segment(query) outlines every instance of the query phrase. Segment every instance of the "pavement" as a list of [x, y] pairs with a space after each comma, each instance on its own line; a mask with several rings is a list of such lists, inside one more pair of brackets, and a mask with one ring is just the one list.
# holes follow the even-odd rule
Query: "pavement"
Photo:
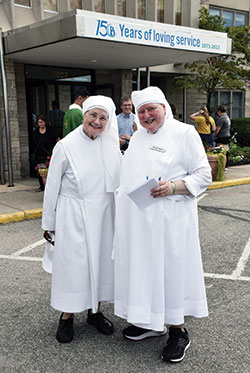
[[[37, 178], [25, 178], [14, 181], [14, 187], [9, 187], [8, 184], [0, 185], [0, 224], [7, 224], [13, 222], [38, 218], [42, 216], [43, 192], [36, 192], [39, 185]], [[245, 165], [235, 166], [229, 167], [225, 175], [225, 181], [219, 182], [213, 182], [208, 189], [211, 190], [245, 184], [250, 184], [250, 164]]]

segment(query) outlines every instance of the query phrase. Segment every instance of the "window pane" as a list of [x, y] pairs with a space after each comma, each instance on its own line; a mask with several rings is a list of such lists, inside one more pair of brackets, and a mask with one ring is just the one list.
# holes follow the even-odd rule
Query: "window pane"
[[213, 92], [211, 95], [210, 111], [213, 117], [214, 117], [217, 110], [218, 104], [218, 92]]
[[117, 15], [122, 16], [124, 16], [125, 18], [126, 14], [126, 0], [117, 0]]
[[222, 91], [220, 93], [220, 103], [218, 104], [223, 105], [225, 105], [229, 110], [230, 104], [230, 92]]
[[237, 13], [235, 15], [235, 26], [247, 25], [246, 24], [246, 16], [245, 14]]
[[182, 0], [176, 0], [176, 5], [175, 20], [175, 24], [177, 25], [181, 25], [182, 11]]
[[70, 8], [73, 9], [82, 9], [82, 0], [70, 0]]
[[163, 24], [164, 20], [164, 0], [157, 0], [157, 22], [162, 22]]
[[96, 12], [104, 13], [105, 11], [105, 4], [104, 0], [93, 0], [94, 10]]
[[222, 14], [223, 21], [224, 20], [226, 21], [225, 26], [227, 26], [232, 27], [233, 25], [233, 12], [227, 11], [223, 11]]
[[28, 6], [26, 7], [31, 7], [31, 1], [29, 0], [15, 0], [15, 4], [19, 5]]
[[138, 18], [141, 19], [146, 19], [146, 0], [138, 0]]
[[242, 118], [243, 116], [243, 93], [241, 92], [233, 92], [232, 109], [232, 118]]
[[220, 16], [220, 10], [219, 9], [215, 9], [209, 8], [209, 11], [210, 15], [215, 16]]
[[44, 0], [44, 10], [53, 11], [57, 12], [58, 10], [57, 0]]

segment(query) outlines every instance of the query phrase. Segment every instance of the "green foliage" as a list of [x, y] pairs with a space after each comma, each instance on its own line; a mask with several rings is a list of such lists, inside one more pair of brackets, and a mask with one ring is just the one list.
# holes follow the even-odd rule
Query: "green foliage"
[[238, 119], [232, 119], [232, 125], [235, 131], [236, 135], [237, 145], [239, 145], [241, 147], [246, 147], [250, 146], [250, 118], [240, 118]]
[[209, 11], [206, 7], [202, 7], [199, 12], [200, 12], [199, 21], [199, 28], [213, 31], [224, 32], [225, 22], [220, 16], [216, 16], [210, 15]]
[[220, 153], [221, 154], [217, 154], [217, 161], [218, 159], [217, 169], [215, 173], [213, 181], [223, 181], [225, 178], [225, 158], [224, 154]]
[[250, 80], [250, 26], [231, 27], [225, 27], [224, 22], [221, 17], [210, 15], [209, 11], [204, 7], [200, 8], [199, 24], [199, 28], [215, 31], [227, 32], [229, 37], [232, 38], [232, 55], [228, 56], [218, 56], [212, 57], [204, 61], [196, 62], [189, 64], [185, 64], [185, 68], [189, 70], [190, 74], [181, 76], [176, 80], [178, 87], [195, 88], [202, 93], [208, 93], [208, 99], [207, 106], [210, 107], [211, 93], [222, 87], [226, 89], [244, 89], [245, 84], [249, 84]]

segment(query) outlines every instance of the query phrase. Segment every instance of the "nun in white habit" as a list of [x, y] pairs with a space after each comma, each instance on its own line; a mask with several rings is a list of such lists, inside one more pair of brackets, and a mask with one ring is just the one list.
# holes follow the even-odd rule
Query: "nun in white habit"
[[[63, 343], [70, 342], [73, 338], [73, 314], [88, 309], [88, 315], [87, 322], [96, 327], [101, 333], [109, 334], [113, 333], [113, 324], [100, 312], [100, 301], [106, 301], [110, 302], [114, 300], [113, 263], [111, 256], [113, 245], [114, 221], [114, 192], [118, 186], [120, 166], [120, 156], [118, 130], [114, 104], [111, 98], [103, 96], [91, 96], [83, 104], [83, 123], [66, 137], [57, 143], [53, 151], [45, 190], [42, 221], [42, 227], [48, 237], [54, 234], [55, 242], [52, 264], [52, 277], [51, 304], [53, 308], [62, 312], [56, 337], [58, 341]], [[49, 258], [48, 252], [44, 255]]]
[[[208, 313], [203, 274], [198, 233], [197, 196], [206, 190], [211, 182], [211, 170], [200, 138], [193, 126], [182, 123], [174, 119], [169, 105], [160, 89], [156, 87], [149, 87], [143, 90], [132, 92], [132, 98], [141, 126], [132, 138], [122, 162], [120, 185], [117, 195], [116, 210], [115, 251], [115, 314], [133, 324], [123, 331], [124, 338], [139, 340], [149, 337], [166, 335], [166, 324], [170, 324], [168, 343], [161, 355], [165, 361], [177, 362], [182, 360], [190, 343], [187, 331], [184, 327], [184, 316], [206, 317]], [[141, 210], [126, 194], [152, 177], [158, 181], [159, 186], [151, 190], [151, 194], [158, 201]]]

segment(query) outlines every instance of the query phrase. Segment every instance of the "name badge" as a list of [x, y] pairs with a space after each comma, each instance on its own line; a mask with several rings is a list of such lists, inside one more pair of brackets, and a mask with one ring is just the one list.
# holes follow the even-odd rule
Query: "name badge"
[[149, 149], [152, 150], [157, 151], [163, 153], [167, 152], [166, 151], [166, 149], [160, 147], [154, 146], [153, 146]]

